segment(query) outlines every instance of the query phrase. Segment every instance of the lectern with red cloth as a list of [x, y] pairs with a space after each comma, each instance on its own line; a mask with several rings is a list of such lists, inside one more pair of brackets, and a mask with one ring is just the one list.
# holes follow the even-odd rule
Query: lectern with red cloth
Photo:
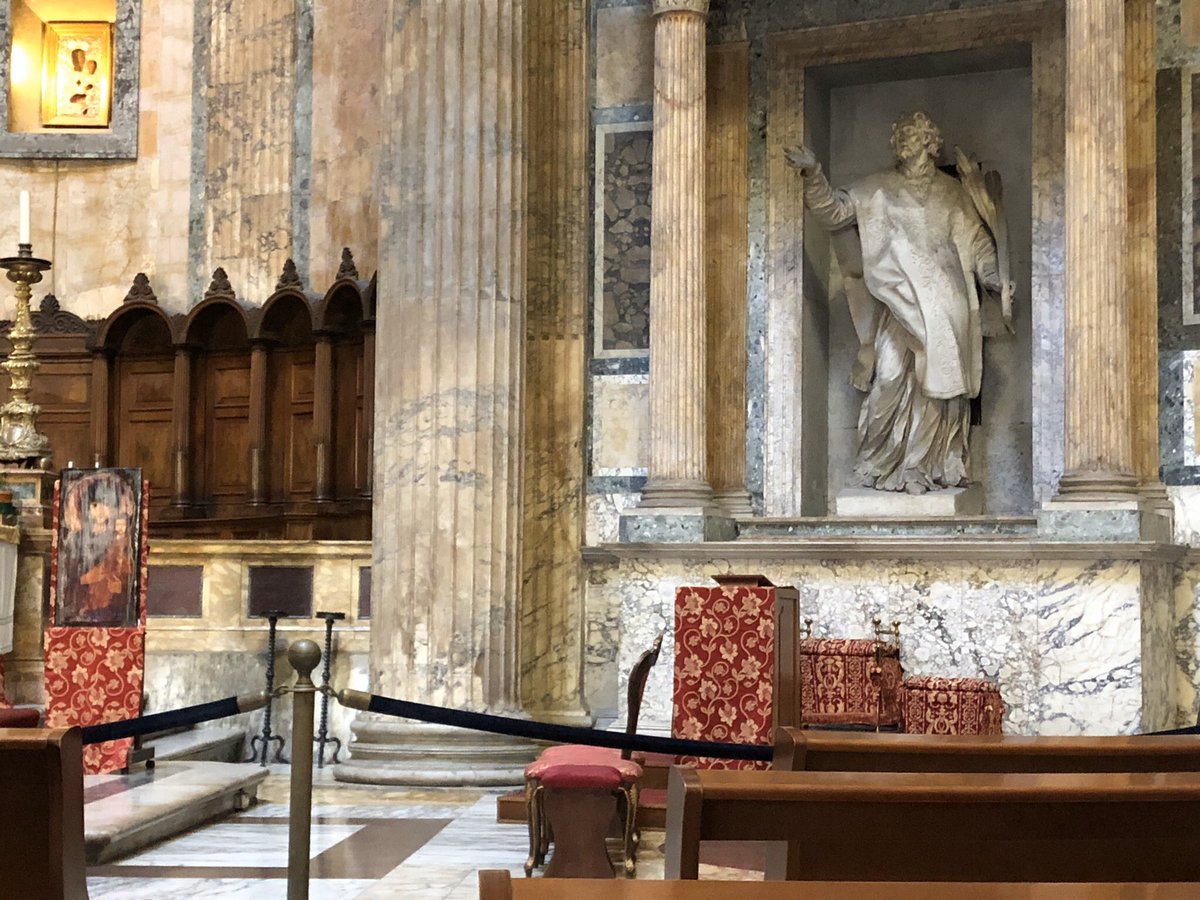
[[[776, 587], [763, 576], [718, 576], [718, 586], [679, 587], [675, 599], [675, 642], [672, 734], [686, 739], [770, 745], [775, 727], [798, 724], [799, 704], [797, 681], [798, 590], [791, 587]], [[681, 757], [679, 763], [708, 768], [765, 768], [767, 763]]]

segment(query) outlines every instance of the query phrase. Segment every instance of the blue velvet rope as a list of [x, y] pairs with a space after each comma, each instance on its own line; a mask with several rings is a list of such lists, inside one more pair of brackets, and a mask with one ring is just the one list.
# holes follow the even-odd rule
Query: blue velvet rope
[[772, 746], [688, 740], [606, 731], [544, 723], [452, 709], [390, 698], [372, 694], [367, 709], [371, 712], [443, 725], [549, 742], [578, 744], [678, 756], [691, 756], [758, 761], [770, 761], [773, 754]]
[[82, 731], [82, 743], [86, 745], [143, 735], [172, 728], [190, 725], [231, 716], [242, 712], [237, 695], [224, 699], [127, 720], [84, 727]]

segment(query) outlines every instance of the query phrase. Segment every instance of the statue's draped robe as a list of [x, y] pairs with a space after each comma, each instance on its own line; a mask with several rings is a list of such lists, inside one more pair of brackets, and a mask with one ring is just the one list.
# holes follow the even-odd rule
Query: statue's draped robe
[[998, 287], [996, 247], [960, 181], [939, 171], [911, 177], [894, 170], [868, 176], [845, 189], [833, 190], [819, 168], [805, 179], [805, 203], [819, 222], [834, 231], [856, 224], [861, 244], [862, 282], [874, 302], [851, 306], [861, 342], [854, 385], [868, 392], [859, 415], [856, 481], [885, 490], [915, 490], [957, 486], [967, 481], [971, 397], [979, 395], [982, 367], [982, 337], [978, 283]]

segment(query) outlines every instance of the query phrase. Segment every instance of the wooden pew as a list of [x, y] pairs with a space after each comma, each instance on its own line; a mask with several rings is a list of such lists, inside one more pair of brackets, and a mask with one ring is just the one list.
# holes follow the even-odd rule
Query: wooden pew
[[1038, 737], [1014, 736], [886, 734], [841, 732], [780, 728], [776, 732], [772, 769], [783, 771], [1001, 772], [1021, 773], [1158, 772], [1181, 771], [1200, 772], [1200, 736]]
[[[1098, 884], [923, 883], [811, 882], [639, 881], [605, 879], [591, 880], [569, 881], [569, 897], [573, 900], [1193, 900], [1200, 895], [1200, 883]], [[507, 871], [480, 871], [480, 900], [563, 900], [563, 882], [550, 879], [513, 879]]]
[[84, 851], [82, 751], [79, 727], [48, 729], [0, 729], [0, 833], [0, 897], [34, 900], [88, 900]]
[[1019, 774], [779, 772], [695, 770], [675, 767], [669, 779], [666, 846], [666, 878], [697, 879], [701, 841], [772, 841], [775, 860], [767, 877], [811, 881], [940, 881], [1103, 882], [1200, 881], [1200, 773]]

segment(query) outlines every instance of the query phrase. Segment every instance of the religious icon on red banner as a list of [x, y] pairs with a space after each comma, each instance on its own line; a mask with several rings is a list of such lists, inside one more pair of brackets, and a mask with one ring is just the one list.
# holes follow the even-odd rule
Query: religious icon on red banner
[[59, 498], [57, 548], [57, 596], [55, 626], [133, 627], [139, 622], [140, 575], [138, 562], [141, 540], [142, 473], [139, 468], [85, 469], [63, 470]]

